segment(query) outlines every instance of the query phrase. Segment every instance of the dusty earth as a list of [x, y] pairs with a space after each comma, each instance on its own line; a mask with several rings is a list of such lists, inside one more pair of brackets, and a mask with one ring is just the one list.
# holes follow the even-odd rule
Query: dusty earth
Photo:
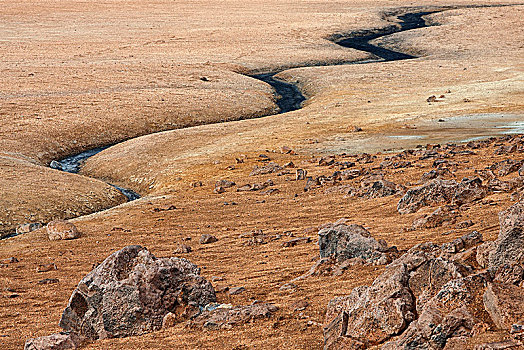
[[[273, 318], [221, 331], [189, 330], [182, 325], [138, 337], [104, 340], [88, 344], [86, 349], [225, 348], [321, 348], [322, 324], [327, 303], [335, 296], [348, 294], [354, 286], [371, 283], [384, 267], [371, 266], [349, 269], [341, 276], [313, 277], [297, 282], [297, 291], [280, 291], [280, 286], [307, 271], [318, 257], [317, 228], [343, 217], [367, 227], [374, 237], [404, 250], [426, 240], [441, 244], [476, 229], [488, 240], [497, 237], [499, 212], [518, 200], [508, 192], [497, 192], [463, 209], [461, 220], [472, 219], [474, 226], [460, 230], [454, 226], [407, 231], [415, 218], [435, 208], [426, 208], [415, 214], [399, 215], [396, 209], [399, 196], [370, 199], [347, 197], [341, 185], [358, 184], [358, 179], [304, 190], [305, 181], [294, 181], [295, 168], [288, 168], [290, 174], [249, 176], [255, 165], [263, 165], [261, 153], [281, 165], [290, 161], [313, 176], [332, 174], [337, 168], [318, 164], [319, 157], [337, 153], [337, 161], [355, 161], [359, 152], [379, 153], [372, 163], [356, 163], [356, 168], [382, 172], [387, 179], [410, 187], [418, 184], [423, 173], [433, 169], [433, 160], [410, 156], [413, 167], [376, 169], [392, 149], [412, 148], [419, 144], [455, 142], [520, 130], [524, 113], [523, 50], [524, 7], [515, 1], [497, 3], [512, 6], [468, 8], [462, 6], [493, 4], [470, 1], [435, 1], [429, 9], [420, 1], [355, 1], [295, 2], [259, 1], [146, 2], [114, 1], [101, 2], [49, 1], [44, 3], [3, 1], [0, 13], [0, 79], [0, 236], [12, 232], [20, 224], [72, 217], [83, 235], [78, 240], [50, 242], [43, 229], [0, 241], [0, 343], [4, 349], [22, 348], [25, 339], [59, 331], [58, 320], [77, 281], [112, 252], [131, 244], [142, 244], [157, 256], [184, 256], [202, 268], [202, 274], [219, 290], [242, 285], [247, 291], [238, 295], [218, 292], [219, 302], [246, 305], [256, 299], [274, 303], [281, 308]], [[342, 48], [328, 39], [360, 30], [382, 28], [395, 23], [394, 11], [446, 10], [426, 16], [426, 22], [439, 25], [396, 34], [378, 40], [382, 45], [421, 57], [405, 61], [328, 66], [314, 66], [371, 59], [368, 53]], [[277, 77], [297, 84], [308, 99], [301, 110], [278, 115], [272, 87], [247, 75], [284, 69]], [[495, 150], [509, 141], [495, 141], [471, 154], [454, 155], [456, 180], [505, 159], [523, 160], [522, 153], [496, 154]], [[51, 161], [95, 147], [116, 144], [88, 160], [78, 176], [47, 168]], [[236, 192], [241, 185], [272, 179], [279, 193]], [[239, 235], [259, 228], [268, 234], [267, 244], [249, 245]], [[103, 181], [133, 189], [144, 197], [127, 204], [123, 195]], [[506, 333], [490, 330], [473, 339], [473, 344], [504, 339]], [[215, 180], [230, 179], [238, 184], [221, 194], [213, 193]], [[312, 237], [312, 242], [282, 248], [282, 243], [295, 237]], [[199, 245], [198, 238], [208, 232], [220, 240], [208, 245]], [[174, 254], [182, 240], [194, 249], [188, 254]], [[293, 303], [303, 299], [310, 304], [304, 311], [294, 311]], [[57, 270], [35, 272], [39, 264], [55, 263]], [[46, 278], [58, 279], [58, 283], [38, 284]], [[18, 263], [3, 261], [16, 256]], [[437, 102], [426, 102], [434, 94]], [[294, 151], [282, 152], [283, 145]]]

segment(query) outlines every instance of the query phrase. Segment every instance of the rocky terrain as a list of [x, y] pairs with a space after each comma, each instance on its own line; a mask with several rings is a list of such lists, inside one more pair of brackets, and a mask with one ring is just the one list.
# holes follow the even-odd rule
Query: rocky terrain
[[[524, 158], [522, 52], [524, 6], [515, 2], [438, 1], [433, 3], [373, 1], [275, 2], [140, 2], [111, 1], [103, 3], [48, 2], [44, 4], [6, 3], [2, 10], [0, 114], [0, 250], [0, 347], [7, 349], [278, 349], [519, 349], [524, 347], [524, 233]], [[297, 87], [306, 99], [299, 110], [279, 114], [279, 91], [253, 76], [268, 72]], [[335, 41], [370, 33], [391, 33], [369, 43], [414, 58], [383, 62], [372, 53], [340, 46]], [[77, 164], [79, 174], [61, 171], [60, 159], [90, 150], [101, 151]], [[403, 15], [423, 12], [424, 27], [399, 32]], [[120, 188], [135, 191], [141, 198], [131, 201]]]

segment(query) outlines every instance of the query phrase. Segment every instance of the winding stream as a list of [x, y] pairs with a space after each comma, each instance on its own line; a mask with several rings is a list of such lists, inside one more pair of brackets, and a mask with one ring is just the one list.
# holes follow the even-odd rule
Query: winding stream
[[[359, 62], [350, 61], [338, 63], [332, 65], [359, 64], [363, 64], [373, 62], [381, 62], [410, 59], [416, 58], [415, 56], [387, 49], [370, 43], [372, 40], [395, 33], [429, 26], [423, 18], [423, 16], [444, 10], [407, 13], [396, 17], [399, 21], [399, 26], [390, 26], [380, 30], [371, 30], [354, 33], [347, 37], [334, 40], [335, 43], [343, 47], [356, 49], [370, 53], [377, 58]], [[302, 104], [306, 99], [296, 85], [279, 80], [274, 76], [282, 71], [273, 72], [253, 75], [250, 77], [263, 81], [272, 86], [275, 91], [277, 98], [276, 102], [280, 110], [278, 113], [285, 113], [300, 109]], [[50, 163], [51, 168], [72, 173], [78, 173], [84, 161], [111, 146], [104, 146], [91, 149], [78, 154], [67, 157], [60, 160], [55, 160]], [[112, 184], [107, 183], [122, 192], [130, 201], [140, 198], [140, 195], [129, 189], [122, 188]], [[292, 68], [308, 67], [306, 66], [296, 66]]]

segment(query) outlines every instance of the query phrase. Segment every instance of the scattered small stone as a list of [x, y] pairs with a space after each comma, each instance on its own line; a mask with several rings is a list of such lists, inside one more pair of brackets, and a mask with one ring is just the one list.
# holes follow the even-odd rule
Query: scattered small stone
[[226, 191], [223, 187], [219, 186], [217, 187], [215, 187], [213, 191], [213, 193], [220, 194], [225, 192]]
[[195, 181], [197, 182], [192, 182], [190, 183], [190, 187], [194, 188], [198, 187], [202, 187], [203, 185], [202, 181]]
[[191, 252], [192, 250], [191, 246], [186, 245], [184, 244], [180, 244], [174, 251], [175, 254], [186, 254]]
[[259, 166], [255, 166], [253, 170], [250, 174], [250, 176], [262, 175], [267, 174], [274, 173], [284, 170], [281, 166], [274, 162], [270, 162], [265, 165], [260, 167]]
[[294, 155], [297, 153], [290, 148], [291, 147], [283, 146], [281, 149], [281, 153], [286, 154], [290, 154]]
[[461, 229], [470, 227], [474, 225], [474, 222], [471, 220], [465, 220], [467, 221], [463, 221], [457, 224], [457, 229]]
[[204, 77], [200, 77], [200, 80], [206, 82], [210, 81], [209, 80], [207, 77], [203, 76]]
[[297, 300], [299, 301], [295, 301], [291, 306], [291, 307], [293, 310], [294, 311], [302, 311], [306, 309], [309, 305], [309, 303], [305, 300]]
[[298, 237], [300, 238], [295, 238], [288, 241], [282, 243], [282, 247], [293, 247], [301, 243], [309, 243], [311, 242], [311, 238], [309, 237]]
[[260, 194], [265, 195], [270, 195], [275, 194], [280, 192], [280, 190], [276, 188], [269, 188], [269, 189], [261, 191]]
[[1, 263], [5, 264], [16, 263], [20, 261], [15, 257], [11, 257], [9, 258], [1, 259], [0, 262]]
[[80, 234], [74, 224], [67, 221], [61, 220], [56, 220], [47, 224], [46, 228], [49, 240], [66, 240], [78, 238]]
[[307, 170], [301, 169], [297, 169], [296, 172], [296, 181], [305, 180], [307, 175]]
[[222, 180], [218, 180], [215, 184], [215, 187], [229, 188], [235, 186], [236, 184], [235, 182], [228, 180], [224, 179], [220, 179]]
[[47, 279], [43, 279], [37, 282], [39, 284], [54, 284], [59, 283], [59, 280], [55, 278], [45, 278]]
[[242, 293], [246, 290], [245, 289], [244, 287], [234, 287], [229, 289], [229, 294], [232, 295], [237, 295]]
[[57, 270], [57, 267], [55, 263], [52, 263], [48, 264], [41, 264], [37, 266], [36, 271], [37, 272], [47, 272], [53, 270]]
[[435, 102], [437, 101], [437, 97], [434, 95], [431, 96], [426, 99], [426, 100], [428, 103]]
[[364, 130], [360, 127], [358, 126], [354, 126], [350, 128], [350, 131], [353, 132], [360, 132]]
[[199, 242], [201, 243], [199, 244], [208, 244], [213, 243], [219, 240], [214, 236], [210, 234], [203, 234], [200, 238]]
[[261, 302], [247, 306], [233, 306], [229, 304], [211, 304], [209, 308], [206, 306], [201, 314], [196, 317], [191, 321], [190, 326], [199, 326], [208, 329], [228, 329], [235, 325], [248, 323], [258, 319], [270, 318], [279, 308], [274, 305]]
[[287, 283], [283, 285], [278, 289], [281, 291], [293, 291], [297, 289], [299, 287], [296, 284], [292, 283]]
[[159, 212], [175, 210], [178, 208], [174, 205], [170, 205], [169, 207], [161, 208], [153, 208], [152, 212]]

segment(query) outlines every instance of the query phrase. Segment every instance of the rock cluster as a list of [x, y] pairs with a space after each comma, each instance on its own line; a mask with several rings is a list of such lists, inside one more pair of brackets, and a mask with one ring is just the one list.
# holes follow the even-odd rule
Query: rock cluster
[[459, 183], [454, 180], [444, 180], [437, 178], [427, 182], [421, 186], [410, 189], [406, 193], [401, 199], [397, 205], [397, 209], [400, 214], [414, 213], [424, 206], [447, 203], [454, 205], [460, 205], [472, 202], [486, 197], [490, 192], [489, 188], [483, 185], [481, 178], [475, 178], [471, 179], [465, 178]]
[[501, 229], [497, 241], [481, 244], [483, 238], [477, 231], [440, 246], [430, 243], [419, 244], [390, 264], [385, 272], [375, 279], [371, 286], [356, 287], [349, 295], [335, 298], [328, 305], [324, 328], [325, 349], [363, 349], [373, 346], [380, 346], [384, 349], [439, 349], [464, 348], [467, 340], [481, 329], [493, 328], [513, 333], [513, 338], [506, 341], [517, 348], [524, 337], [524, 232], [524, 202], [519, 202], [500, 214]]

